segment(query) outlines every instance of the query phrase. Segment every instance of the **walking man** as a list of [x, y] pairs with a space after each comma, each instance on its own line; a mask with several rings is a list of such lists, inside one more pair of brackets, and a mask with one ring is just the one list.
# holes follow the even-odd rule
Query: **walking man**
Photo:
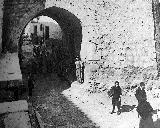
[[138, 102], [138, 104], [142, 101], [147, 100], [147, 98], [145, 90], [145, 83], [143, 82], [141, 82], [140, 85], [136, 91], [135, 96], [137, 98]]
[[112, 101], [113, 109], [111, 113], [112, 115], [114, 113], [115, 107], [116, 105], [118, 109], [117, 113], [119, 116], [121, 112], [120, 109], [121, 103], [121, 99], [120, 95], [122, 95], [122, 91], [119, 85], [119, 83], [117, 80], [115, 83], [115, 86], [112, 87], [112, 95], [111, 93]]
[[136, 91], [135, 97], [137, 98], [138, 102], [137, 110], [138, 114], [138, 118], [140, 116], [141, 118], [140, 119], [139, 128], [155, 128], [154, 125], [152, 117], [155, 112], [149, 102], [147, 102], [147, 98], [145, 90], [145, 83], [143, 82], [141, 82], [140, 85]]

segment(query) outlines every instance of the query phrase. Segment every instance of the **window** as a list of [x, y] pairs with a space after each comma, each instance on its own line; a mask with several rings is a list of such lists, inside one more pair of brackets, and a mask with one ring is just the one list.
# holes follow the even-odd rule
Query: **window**
[[40, 31], [42, 31], [43, 27], [42, 23], [40, 26]]
[[37, 25], [34, 25], [34, 34], [37, 35]]
[[49, 26], [45, 26], [45, 39], [48, 39], [49, 37]]

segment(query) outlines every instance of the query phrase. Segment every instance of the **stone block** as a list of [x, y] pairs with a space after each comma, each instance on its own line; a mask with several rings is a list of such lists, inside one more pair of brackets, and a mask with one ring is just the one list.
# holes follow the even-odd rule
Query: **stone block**
[[22, 80], [22, 76], [19, 63], [18, 53], [8, 53], [6, 54], [1, 56], [0, 61], [0, 81], [4, 81], [15, 80]]
[[16, 113], [11, 113], [6, 116], [4, 120], [5, 128], [31, 128], [31, 126], [29, 116], [27, 112], [18, 112]]
[[28, 105], [27, 101], [23, 100], [19, 100], [19, 101], [8, 102], [0, 103], [0, 114], [2, 114], [12, 112], [29, 111], [28, 110]]

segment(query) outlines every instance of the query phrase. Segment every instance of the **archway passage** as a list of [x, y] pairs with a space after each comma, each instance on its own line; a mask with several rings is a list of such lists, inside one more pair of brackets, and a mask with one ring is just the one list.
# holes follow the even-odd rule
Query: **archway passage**
[[[63, 62], [65, 61], [60, 61], [64, 64], [58, 64], [58, 67], [56, 67], [58, 70], [58, 72], [57, 72], [60, 76], [61, 78], [61, 75], [65, 76], [70, 82], [76, 80], [75, 63], [75, 57], [79, 56], [80, 57], [81, 44], [82, 38], [82, 29], [80, 20], [74, 15], [68, 11], [64, 9], [56, 7], [51, 7], [43, 10], [33, 17], [33, 19], [40, 16], [47, 16], [51, 18], [57, 22], [61, 28], [63, 33], [61, 47], [63, 47], [63, 49], [67, 49], [68, 52], [69, 50], [69, 61]], [[22, 31], [21, 36], [19, 43], [19, 52], [21, 52], [22, 41], [22, 37], [23, 33]], [[25, 30], [26, 25], [31, 21], [28, 21], [24, 28]], [[66, 51], [61, 51], [64, 52]]]
[[75, 15], [64, 9], [56, 7], [52, 7], [48, 8], [40, 12], [37, 16], [38, 16], [42, 15], [47, 16], [55, 20], [60, 26], [64, 34], [64, 38], [63, 36], [64, 41], [64, 45], [68, 46], [68, 47], [72, 52], [74, 56], [79, 56], [80, 54], [82, 38], [82, 29], [81, 22]]

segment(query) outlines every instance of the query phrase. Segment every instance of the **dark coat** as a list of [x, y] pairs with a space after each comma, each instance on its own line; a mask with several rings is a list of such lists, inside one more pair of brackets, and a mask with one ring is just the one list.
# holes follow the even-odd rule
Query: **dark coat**
[[139, 86], [138, 89], [136, 91], [135, 97], [137, 98], [138, 102], [140, 102], [147, 99], [146, 93], [144, 89], [141, 89]]
[[150, 116], [153, 111], [153, 109], [149, 102], [148, 103], [145, 99], [144, 101], [140, 102], [137, 107], [137, 111], [138, 113], [141, 117], [141, 118], [145, 120], [148, 116]]
[[121, 105], [121, 102], [120, 95], [122, 95], [122, 91], [120, 87], [120, 86], [115, 87], [117, 86], [113, 86], [112, 89], [112, 96], [111, 94], [112, 98], [112, 104], [115, 105]]
[[117, 86], [113, 86], [112, 89], [112, 95], [110, 95], [114, 98], [112, 99], [119, 99], [120, 97], [121, 94], [122, 96], [122, 91], [120, 87], [120, 86], [115, 87]]

